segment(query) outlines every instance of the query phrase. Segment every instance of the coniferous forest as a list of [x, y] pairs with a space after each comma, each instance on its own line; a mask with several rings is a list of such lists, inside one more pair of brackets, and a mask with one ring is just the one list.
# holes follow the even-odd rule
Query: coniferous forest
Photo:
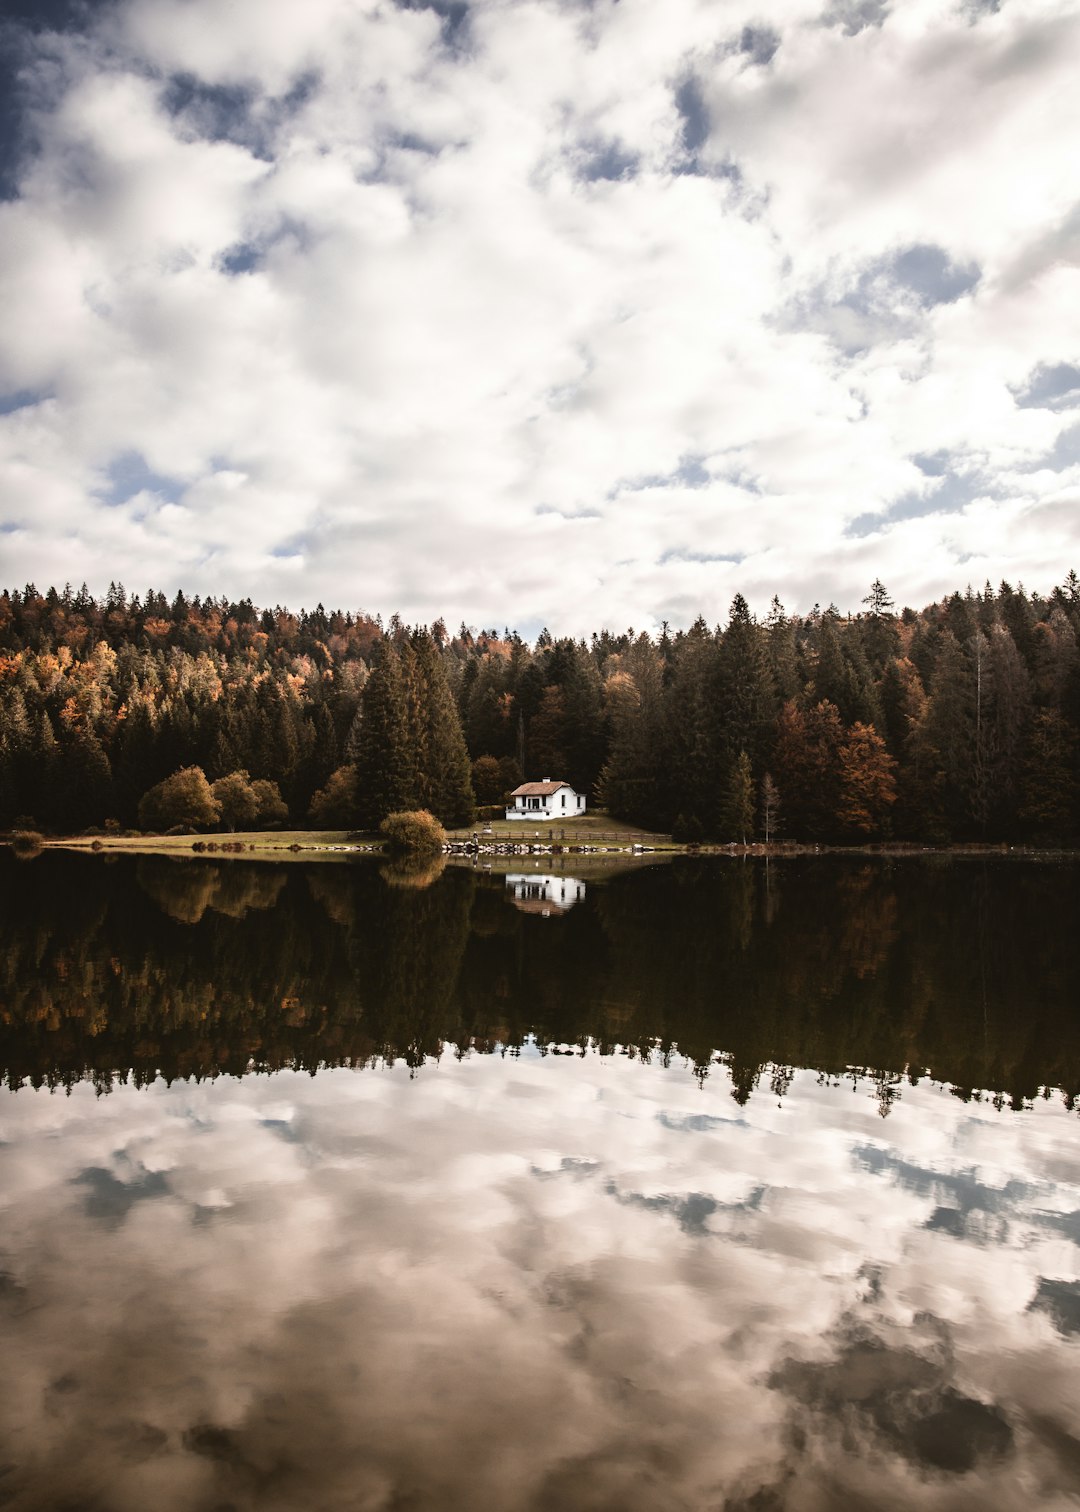
[[495, 805], [524, 777], [566, 779], [615, 817], [689, 840], [1076, 842], [1080, 828], [1080, 579], [1071, 574], [1045, 597], [1008, 584], [955, 594], [921, 609], [898, 609], [877, 581], [856, 614], [829, 608], [791, 616], [776, 599], [762, 620], [736, 595], [726, 626], [648, 633], [600, 631], [587, 640], [555, 639], [545, 630], [531, 646], [512, 631], [412, 627], [360, 613], [258, 609], [249, 601], [130, 596], [118, 585], [99, 601], [87, 591], [26, 589], [0, 593], [0, 826], [68, 832], [96, 829], [370, 828], [395, 809], [428, 807], [447, 826], [469, 824], [480, 806]]

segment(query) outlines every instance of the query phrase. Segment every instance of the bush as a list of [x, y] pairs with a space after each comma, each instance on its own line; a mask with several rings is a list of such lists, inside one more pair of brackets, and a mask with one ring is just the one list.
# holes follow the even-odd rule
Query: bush
[[43, 844], [43, 835], [34, 829], [18, 828], [11, 831], [11, 843], [17, 855], [25, 858], [35, 856], [41, 851]]
[[380, 825], [380, 832], [385, 836], [392, 854], [425, 855], [440, 852], [447, 840], [446, 831], [427, 809], [390, 814]]

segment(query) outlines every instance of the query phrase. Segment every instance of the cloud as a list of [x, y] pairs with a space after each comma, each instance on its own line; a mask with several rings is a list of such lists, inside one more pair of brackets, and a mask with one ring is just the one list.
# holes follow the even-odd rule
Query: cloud
[[[1053, 0], [1019, 0], [976, 17], [942, 0], [895, 6], [786, 0], [769, 10], [676, 0], [661, 13], [643, 0], [433, 0], [428, 5], [271, 0], [121, 0], [7, 23], [18, 83], [1, 137], [9, 190], [0, 207], [0, 490], [6, 578], [136, 583], [500, 623], [549, 623], [562, 630], [722, 615], [736, 588], [763, 610], [775, 591], [792, 607], [857, 602], [879, 574], [899, 599], [922, 602], [979, 569], [1049, 588], [1074, 546], [1059, 524], [1076, 342], [1061, 317], [1078, 299], [1072, 151], [1080, 20]], [[931, 489], [915, 458], [947, 453], [980, 490]], [[1010, 525], [971, 547], [970, 527], [997, 509]]]

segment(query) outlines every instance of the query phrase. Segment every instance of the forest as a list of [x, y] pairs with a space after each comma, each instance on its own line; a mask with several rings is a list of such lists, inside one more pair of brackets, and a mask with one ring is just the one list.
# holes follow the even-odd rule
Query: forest
[[727, 623], [556, 639], [545, 629], [531, 645], [511, 630], [412, 626], [359, 612], [259, 609], [248, 600], [128, 595], [120, 584], [98, 600], [86, 590], [26, 588], [0, 593], [0, 827], [63, 833], [123, 829], [371, 828], [397, 809], [427, 808], [448, 826], [468, 825], [524, 778], [566, 779], [611, 815], [689, 841], [751, 840], [1074, 843], [1080, 830], [1080, 579], [1072, 572], [1045, 597], [1005, 583], [900, 611], [877, 580], [855, 614], [830, 607], [789, 615], [777, 599], [762, 619], [736, 594]]

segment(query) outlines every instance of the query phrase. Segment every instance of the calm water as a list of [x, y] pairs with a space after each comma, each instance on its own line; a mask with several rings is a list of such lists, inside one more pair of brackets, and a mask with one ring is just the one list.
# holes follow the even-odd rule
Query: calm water
[[177, 863], [45, 855], [28, 864], [0, 860], [0, 1334], [0, 1506], [85, 1512], [488, 1509], [498, 1512], [824, 1512], [844, 1508], [1077, 1508], [1080, 1499], [1080, 866], [1010, 862], [682, 862], [619, 875], [383, 876], [376, 867]]

